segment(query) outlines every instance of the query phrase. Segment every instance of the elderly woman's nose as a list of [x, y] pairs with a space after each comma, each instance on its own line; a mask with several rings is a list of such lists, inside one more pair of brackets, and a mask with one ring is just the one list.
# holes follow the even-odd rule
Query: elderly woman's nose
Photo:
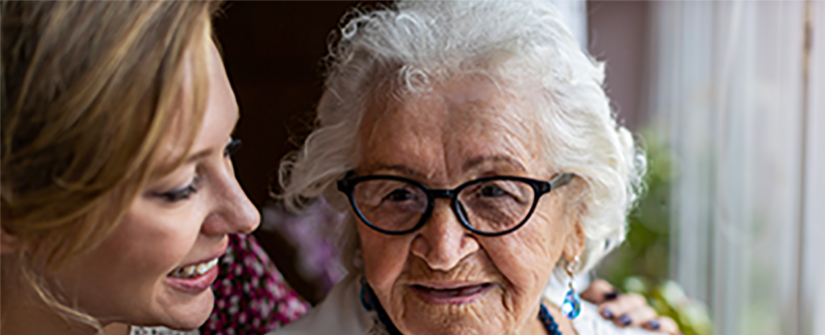
[[451, 270], [462, 260], [479, 249], [478, 241], [460, 223], [447, 204], [437, 204], [429, 220], [420, 231], [413, 241], [411, 247], [411, 252], [416, 256], [424, 260], [432, 270]]

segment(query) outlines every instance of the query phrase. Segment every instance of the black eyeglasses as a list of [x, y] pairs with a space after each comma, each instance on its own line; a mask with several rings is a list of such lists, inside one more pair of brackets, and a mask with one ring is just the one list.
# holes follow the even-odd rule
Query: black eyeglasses
[[355, 212], [362, 221], [371, 228], [384, 234], [399, 235], [410, 233], [422, 227], [429, 220], [437, 198], [451, 199], [451, 208], [463, 226], [474, 233], [485, 236], [501, 236], [512, 232], [524, 225], [533, 213], [541, 196], [567, 184], [572, 180], [573, 173], [561, 173], [550, 181], [545, 181], [513, 176], [498, 176], [475, 179], [450, 190], [431, 189], [419, 182], [398, 176], [388, 175], [373, 175], [340, 179], [337, 184], [339, 191], [346, 194]]

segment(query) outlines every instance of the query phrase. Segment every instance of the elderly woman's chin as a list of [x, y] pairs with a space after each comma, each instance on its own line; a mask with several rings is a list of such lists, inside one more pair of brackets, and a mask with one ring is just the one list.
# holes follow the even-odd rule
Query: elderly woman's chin
[[[497, 284], [487, 284], [482, 288], [470, 288], [475, 292], [445, 293], [424, 293], [417, 292], [418, 288], [411, 287], [406, 289], [402, 310], [395, 313], [398, 319], [397, 325], [403, 334], [505, 334], [514, 332], [521, 320], [515, 320], [511, 317], [520, 313], [513, 313], [507, 308], [510, 304], [503, 288]], [[433, 296], [445, 296], [434, 299]], [[449, 299], [447, 295], [455, 296]]]
[[506, 280], [482, 250], [462, 260], [459, 265], [448, 271], [440, 271], [429, 268], [422, 259], [413, 256], [409, 257], [402, 273], [388, 292], [376, 291], [379, 299], [383, 302], [388, 315], [403, 334], [492, 334], [499, 335], [517, 332], [534, 319], [538, 312], [538, 304], [535, 300], [536, 292], [524, 292]]

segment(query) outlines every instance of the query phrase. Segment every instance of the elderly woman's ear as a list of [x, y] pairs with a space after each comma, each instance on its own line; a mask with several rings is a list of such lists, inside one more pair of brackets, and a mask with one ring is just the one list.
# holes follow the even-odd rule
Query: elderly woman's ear
[[[570, 232], [567, 237], [563, 251], [563, 256], [568, 264], [576, 263], [583, 251], [585, 246], [585, 236], [581, 226], [577, 221], [570, 224]], [[579, 266], [581, 264], [575, 264], [575, 266]]]
[[335, 211], [340, 212], [349, 212], [349, 204], [347, 199], [345, 195], [337, 190], [333, 184], [325, 189], [322, 195], [326, 201]]
[[[565, 217], [567, 221], [567, 226], [569, 230], [563, 251], [563, 257], [568, 264], [574, 263], [583, 252], [586, 244], [586, 237], [582, 225], [582, 218], [586, 213], [587, 210], [585, 202], [581, 201], [585, 186], [581, 177], [574, 177], [570, 184], [565, 187], [561, 193], [567, 210]], [[582, 264], [576, 264], [577, 267]]]

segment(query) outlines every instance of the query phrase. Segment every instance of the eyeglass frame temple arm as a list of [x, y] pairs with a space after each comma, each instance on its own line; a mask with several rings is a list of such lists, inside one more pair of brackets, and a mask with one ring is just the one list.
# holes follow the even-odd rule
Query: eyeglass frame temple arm
[[546, 193], [566, 185], [570, 183], [575, 175], [572, 173], [567, 172], [563, 172], [548, 182], [549, 189], [543, 190], [542, 189], [542, 193]]

